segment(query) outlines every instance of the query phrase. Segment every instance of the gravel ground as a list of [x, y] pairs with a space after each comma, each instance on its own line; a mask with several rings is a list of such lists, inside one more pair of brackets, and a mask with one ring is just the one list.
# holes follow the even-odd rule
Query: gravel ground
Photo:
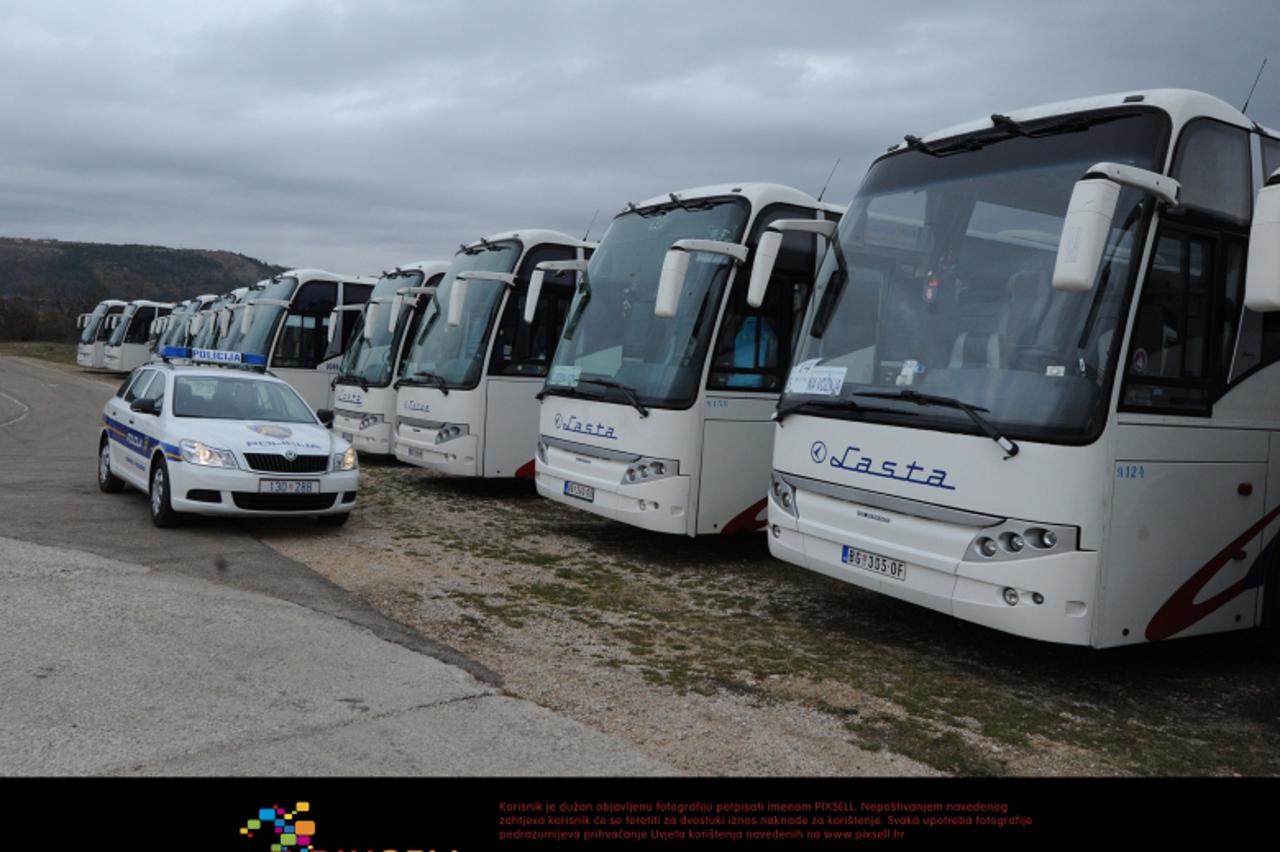
[[540, 499], [529, 482], [455, 480], [414, 468], [365, 461], [360, 507], [345, 529], [320, 533], [309, 525], [264, 534], [265, 542], [325, 575], [394, 618], [474, 657], [503, 676], [506, 690], [636, 743], [645, 752], [691, 773], [711, 775], [1272, 775], [1280, 772], [1280, 668], [1264, 655], [1253, 635], [1231, 635], [1100, 652], [1018, 640], [773, 561], [762, 534], [692, 540], [654, 535]]

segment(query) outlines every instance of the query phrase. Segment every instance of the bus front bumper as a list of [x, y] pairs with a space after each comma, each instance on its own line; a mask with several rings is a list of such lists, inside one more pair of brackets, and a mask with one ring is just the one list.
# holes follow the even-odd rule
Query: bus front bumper
[[1039, 640], [1078, 645], [1091, 645], [1100, 558], [1096, 552], [1072, 550], [1003, 561], [979, 562], [964, 558], [971, 542], [981, 529], [888, 511], [797, 489], [792, 507], [797, 514], [779, 504], [777, 496], [771, 491], [768, 506], [768, 536], [770, 553], [777, 558], [833, 578], [1011, 634]]
[[401, 461], [417, 466], [435, 470], [451, 476], [480, 476], [479, 436], [471, 433], [437, 443], [439, 430], [409, 424], [402, 421], [397, 424], [394, 440], [395, 457]]
[[393, 441], [392, 424], [386, 421], [385, 417], [363, 413], [335, 409], [333, 429], [338, 433], [361, 453], [381, 455], [391, 455]]
[[557, 502], [654, 532], [687, 534], [691, 478], [682, 474], [622, 485], [628, 466], [627, 462], [582, 455], [556, 446], [550, 446], [545, 449], [546, 459], [536, 459], [535, 478], [538, 493]]

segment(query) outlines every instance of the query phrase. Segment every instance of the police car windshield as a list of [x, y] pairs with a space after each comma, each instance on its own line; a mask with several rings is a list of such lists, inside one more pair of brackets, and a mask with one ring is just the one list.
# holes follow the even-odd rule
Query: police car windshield
[[233, 376], [201, 375], [197, 376], [176, 376], [173, 414], [178, 417], [305, 423], [317, 423], [316, 417], [305, 403], [290, 386], [280, 383]]

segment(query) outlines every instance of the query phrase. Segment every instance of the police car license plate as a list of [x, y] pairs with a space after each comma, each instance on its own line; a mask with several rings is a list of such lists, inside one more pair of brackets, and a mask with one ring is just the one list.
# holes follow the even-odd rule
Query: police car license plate
[[871, 553], [847, 546], [843, 546], [841, 559], [843, 563], [887, 578], [905, 582], [906, 568], [906, 563], [899, 560], [894, 560], [878, 554]]
[[589, 502], [594, 502], [594, 489], [593, 487], [565, 480], [563, 493], [567, 496], [569, 496]]
[[320, 490], [320, 480], [285, 480], [263, 479], [260, 483], [259, 492], [267, 494], [317, 494]]

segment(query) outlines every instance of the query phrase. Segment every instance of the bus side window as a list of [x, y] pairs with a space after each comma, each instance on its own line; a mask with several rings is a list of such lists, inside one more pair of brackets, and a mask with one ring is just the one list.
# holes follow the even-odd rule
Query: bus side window
[[[815, 269], [815, 236], [789, 231], [784, 236], [765, 298], [760, 308], [751, 308], [746, 301], [751, 262], [738, 269], [715, 345], [707, 385], [708, 389], [736, 389], [778, 392], [784, 380], [784, 367], [788, 364], [798, 321], [802, 315]], [[753, 229], [753, 245], [768, 224], [779, 219], [815, 217], [812, 210], [777, 206], [761, 215]]]
[[565, 321], [578, 275], [572, 272], [549, 273], [545, 275], [533, 322], [526, 325], [522, 319], [529, 280], [537, 263], [577, 259], [577, 249], [570, 246], [545, 245], [528, 252], [517, 273], [516, 289], [508, 299], [497, 328], [489, 371], [493, 375], [514, 375], [545, 376]]
[[309, 282], [300, 288], [286, 317], [271, 362], [272, 367], [313, 369], [321, 362], [328, 344], [327, 332], [329, 316], [337, 301], [337, 284], [333, 282]]
[[1214, 387], [1212, 333], [1213, 294], [1211, 284], [1215, 277], [1213, 244], [1208, 238], [1162, 226], [1138, 305], [1124, 367], [1126, 376], [1121, 406], [1127, 410], [1154, 411], [1208, 415]]

